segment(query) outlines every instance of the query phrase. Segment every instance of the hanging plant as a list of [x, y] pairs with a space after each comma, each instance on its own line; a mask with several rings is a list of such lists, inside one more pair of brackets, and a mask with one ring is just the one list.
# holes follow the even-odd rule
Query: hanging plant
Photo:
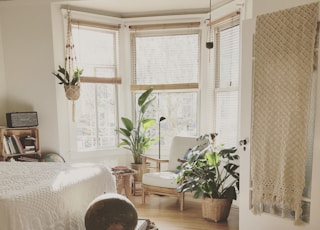
[[64, 87], [67, 99], [73, 101], [77, 100], [80, 96], [80, 76], [83, 72], [83, 69], [75, 68], [74, 67], [74, 62], [76, 62], [76, 58], [74, 46], [72, 39], [71, 13], [70, 9], [67, 13], [67, 34], [65, 48], [65, 60], [64, 67], [59, 66], [57, 72], [53, 72], [53, 75], [59, 79], [61, 81], [58, 83], [64, 85]]
[[60, 80], [59, 84], [63, 84], [66, 94], [67, 99], [72, 100], [77, 100], [80, 96], [80, 76], [82, 75], [83, 71], [83, 69], [76, 68], [73, 73], [72, 75], [64, 68], [59, 65], [58, 71], [56, 72], [51, 73]]
[[80, 96], [80, 77], [84, 69], [74, 68], [74, 62], [76, 62], [76, 58], [74, 46], [72, 39], [71, 13], [68, 9], [67, 16], [67, 34], [65, 48], [65, 59], [64, 68], [59, 65], [57, 72], [51, 73], [60, 80], [59, 84], [64, 85], [65, 93], [68, 100], [72, 100], [72, 120], [75, 121], [75, 100], [78, 100]]

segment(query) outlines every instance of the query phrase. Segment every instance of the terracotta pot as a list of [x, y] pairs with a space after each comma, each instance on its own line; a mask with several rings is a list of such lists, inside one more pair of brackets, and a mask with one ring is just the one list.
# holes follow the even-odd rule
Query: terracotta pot
[[227, 199], [219, 199], [203, 198], [202, 203], [202, 212], [203, 218], [204, 218], [211, 221], [218, 222], [226, 221], [229, 215], [231, 207], [232, 201], [233, 200]]

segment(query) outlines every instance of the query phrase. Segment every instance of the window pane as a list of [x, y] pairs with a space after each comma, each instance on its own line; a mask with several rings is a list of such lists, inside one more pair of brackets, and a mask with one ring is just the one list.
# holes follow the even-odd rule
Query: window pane
[[239, 75], [239, 58], [240, 52], [239, 47], [240, 49], [239, 34], [239, 25], [231, 28], [221, 31], [219, 35], [219, 60], [220, 64], [219, 69], [220, 70], [217, 87], [221, 88], [230, 87], [238, 87]]
[[83, 74], [84, 76], [105, 77], [115, 77], [117, 73], [116, 71], [117, 61], [115, 52], [117, 51], [118, 32], [104, 29], [84, 27], [83, 26], [73, 25], [72, 29], [74, 43], [76, 44], [76, 50], [77, 64], [84, 70]]
[[116, 113], [116, 109], [114, 97], [114, 85], [104, 84], [81, 84], [81, 95], [78, 101], [76, 106], [77, 120], [77, 144], [78, 150], [95, 149], [101, 149], [112, 146], [116, 146], [116, 139], [114, 131], [116, 127], [116, 119], [115, 115]]
[[[197, 127], [198, 122], [197, 109], [198, 111], [197, 104], [198, 96], [197, 92], [158, 92], [151, 95], [156, 98], [156, 99], [146, 113], [146, 117], [154, 118], [157, 119], [157, 124], [159, 124], [159, 118], [163, 116], [167, 119], [161, 122], [161, 144], [165, 145], [169, 145], [172, 138], [176, 135], [187, 135], [196, 136], [198, 132]], [[159, 126], [155, 125], [149, 132], [148, 134], [154, 137], [158, 137]], [[141, 94], [136, 94], [136, 102], [140, 95]]]
[[226, 147], [232, 147], [237, 146], [237, 141], [238, 119], [238, 91], [231, 92], [218, 92], [216, 95], [216, 131], [218, 135], [216, 139], [218, 144], [225, 144]]
[[239, 71], [240, 41], [239, 26], [226, 27], [226, 25], [221, 25], [223, 29], [215, 28], [216, 34], [215, 38], [216, 40], [216, 62], [215, 91], [215, 130], [218, 134], [216, 140], [217, 144], [223, 144], [227, 147], [233, 147], [237, 146], [238, 124], [238, 93]]
[[[199, 83], [200, 58], [200, 34], [198, 30], [189, 31], [184, 33], [180, 31], [169, 31], [164, 29], [162, 33], [158, 30], [156, 35], [152, 32], [145, 32], [132, 35], [132, 50], [134, 51], [133, 60], [133, 84], [142, 85], [163, 85], [161, 89], [153, 92], [156, 99], [149, 112], [151, 116], [157, 119], [157, 125], [149, 133], [154, 137], [158, 137], [159, 127], [161, 128], [161, 145], [169, 146], [172, 139], [175, 135], [197, 135], [199, 131], [198, 126], [199, 109], [198, 104], [198, 89], [194, 90], [186, 89], [182, 88], [181, 90], [168, 91], [166, 87], [171, 84], [194, 83]], [[166, 118], [159, 126], [159, 118], [163, 116]], [[135, 93], [137, 99], [140, 93]]]
[[[79, 99], [76, 104], [77, 151], [94, 150], [98, 150], [116, 146], [117, 137], [114, 131], [116, 127], [117, 117], [115, 85], [109, 84], [104, 84], [81, 82], [81, 94]], [[110, 78], [117, 77], [118, 73], [118, 31], [104, 28], [91, 27], [80, 25], [72, 25], [72, 33], [75, 46], [75, 54], [77, 58], [77, 66], [84, 70], [82, 76], [91, 77], [95, 77]]]
[[166, 84], [198, 82], [199, 66], [199, 34], [188, 34], [184, 35], [153, 36], [136, 37], [136, 53], [135, 80], [134, 84]]

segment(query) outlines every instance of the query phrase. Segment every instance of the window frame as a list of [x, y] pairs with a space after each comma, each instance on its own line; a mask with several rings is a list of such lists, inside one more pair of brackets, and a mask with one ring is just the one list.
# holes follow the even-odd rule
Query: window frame
[[[115, 90], [116, 115], [115, 116], [116, 128], [119, 123], [119, 88], [123, 81], [122, 73], [121, 69], [122, 61], [121, 51], [122, 44], [121, 37], [123, 33], [123, 22], [117, 18], [92, 14], [88, 18], [88, 14], [83, 12], [77, 11], [72, 11], [71, 16], [72, 16], [71, 23], [73, 25], [79, 25], [90, 28], [106, 29], [110, 30], [114, 30], [118, 32], [118, 44], [116, 48], [118, 54], [116, 72], [117, 72], [116, 76], [112, 77], [97, 77], [82, 75], [80, 78], [80, 84], [114, 84]], [[95, 148], [89, 149], [79, 150], [77, 146], [77, 130], [75, 122], [69, 122], [70, 157], [73, 159], [83, 159], [89, 157], [100, 157], [105, 155], [106, 151], [111, 153], [118, 149], [117, 144], [118, 138], [115, 134], [116, 141], [114, 146], [109, 146], [105, 148]], [[68, 114], [70, 114], [73, 106], [72, 104], [68, 104]], [[63, 10], [63, 16], [68, 11]], [[66, 23], [65, 19], [63, 23]]]
[[[219, 140], [219, 132], [215, 129], [217, 129], [217, 98], [219, 93], [229, 92], [233, 92], [237, 93], [238, 97], [238, 107], [237, 109], [239, 113], [240, 105], [239, 97], [240, 87], [240, 40], [241, 33], [240, 20], [240, 12], [236, 11], [225, 16], [208, 24], [208, 28], [209, 26], [211, 31], [210, 39], [214, 39], [214, 51], [212, 55], [214, 60], [213, 69], [212, 73], [214, 77], [213, 82], [213, 118], [214, 116], [213, 123], [213, 130], [218, 133], [217, 139]], [[220, 33], [225, 30], [230, 29], [236, 26], [240, 27], [239, 28], [239, 61], [238, 82], [237, 86], [222, 87], [219, 85], [217, 85], [217, 82], [220, 82], [220, 57], [219, 59], [220, 52], [219, 48], [220, 42]], [[237, 122], [237, 129], [239, 126], [239, 116], [240, 115], [236, 114]], [[235, 143], [237, 147], [237, 143], [239, 130], [237, 130], [236, 135], [237, 135]], [[224, 144], [226, 143], [221, 143]]]
[[[158, 25], [153, 24], [134, 26], [130, 26], [131, 65], [131, 86], [130, 86], [132, 98], [131, 102], [134, 109], [135, 107], [135, 94], [141, 93], [141, 91], [149, 89], [151, 87], [153, 88], [155, 94], [168, 93], [188, 93], [186, 92], [196, 93], [197, 97], [196, 110], [197, 110], [196, 127], [196, 135], [199, 135], [201, 129], [200, 125], [201, 115], [201, 81], [202, 77], [201, 77], [203, 62], [202, 58], [203, 48], [202, 42], [203, 40], [203, 28], [201, 28], [201, 23], [197, 22], [186, 22], [188, 23], [156, 24]], [[197, 82], [193, 82], [172, 84], [135, 84], [135, 56], [135, 43], [134, 39], [137, 37], [160, 36], [188, 35], [189, 34], [197, 34], [199, 47], [198, 48], [198, 58], [199, 62], [198, 67], [198, 75]], [[162, 147], [166, 150], [170, 147], [170, 140], [166, 141], [163, 141], [164, 145]], [[149, 153], [156, 149], [157, 143], [151, 147]], [[132, 116], [135, 120], [136, 116], [136, 110], [135, 112], [133, 108], [132, 113]]]

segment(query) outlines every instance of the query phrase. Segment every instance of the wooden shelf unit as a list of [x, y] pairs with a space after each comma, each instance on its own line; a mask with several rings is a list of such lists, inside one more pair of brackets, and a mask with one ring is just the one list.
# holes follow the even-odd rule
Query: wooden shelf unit
[[[0, 161], [5, 161], [14, 158], [16, 159], [22, 156], [38, 159], [41, 157], [40, 147], [39, 138], [39, 131], [37, 127], [32, 127], [14, 128], [0, 127]], [[29, 153], [20, 153], [14, 154], [6, 152], [3, 141], [4, 141], [4, 136], [8, 137], [13, 135], [15, 135], [19, 137], [24, 136], [30, 136], [35, 138], [34, 144], [35, 146], [35, 152]]]

